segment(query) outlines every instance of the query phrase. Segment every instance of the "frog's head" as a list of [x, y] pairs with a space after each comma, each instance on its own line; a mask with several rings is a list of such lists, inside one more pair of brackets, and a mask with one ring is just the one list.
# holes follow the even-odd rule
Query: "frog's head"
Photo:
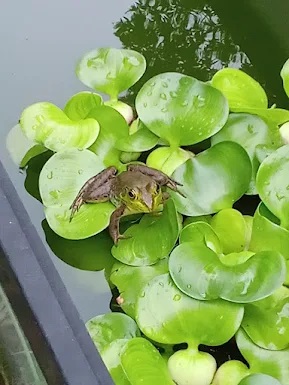
[[129, 210], [137, 212], [149, 212], [156, 211], [162, 203], [163, 200], [161, 187], [152, 180], [151, 180], [146, 184], [142, 184], [138, 186], [134, 186], [133, 188], [126, 188], [123, 192], [121, 197], [123, 202], [124, 202]]

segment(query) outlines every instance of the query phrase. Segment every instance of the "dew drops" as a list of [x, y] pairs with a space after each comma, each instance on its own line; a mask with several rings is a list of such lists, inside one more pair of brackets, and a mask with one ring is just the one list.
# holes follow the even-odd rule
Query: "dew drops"
[[150, 97], [152, 94], [151, 90], [150, 92], [149, 90], [147, 93], [147, 97], [148, 95]]
[[164, 81], [161, 83], [164, 88], [168, 88], [168, 83]]
[[247, 127], [247, 131], [251, 134], [255, 133], [254, 132], [254, 128], [252, 124], [249, 124]]
[[179, 266], [178, 271], [179, 274], [182, 270], [182, 266]]
[[279, 201], [285, 198], [285, 196], [284, 195], [277, 192], [276, 195], [276, 197]]
[[159, 282], [159, 286], [164, 287], [164, 283], [163, 282]]
[[289, 185], [287, 185], [286, 188], [286, 190], [289, 190]]
[[143, 104], [143, 108], [144, 106], [146, 109], [147, 106], [147, 102], [144, 102]]
[[161, 99], [166, 100], [167, 100], [167, 97], [165, 93], [161, 93], [160, 96]]
[[169, 110], [167, 108], [163, 108], [162, 107], [161, 112], [167, 112]]
[[181, 104], [181, 106], [186, 107], [184, 106], [188, 106], [188, 104], [189, 104], [187, 100], [184, 100]]
[[52, 179], [53, 177], [53, 172], [52, 171], [48, 173], [47, 176], [48, 179]]
[[189, 289], [191, 289], [192, 285], [191, 287], [191, 284], [188, 284], [187, 287]]
[[149, 85], [152, 87], [153, 87], [157, 84], [154, 82], [153, 82]]
[[143, 292], [145, 291], [141, 292], [140, 297], [143, 298], [145, 297], [145, 292]]
[[79, 176], [80, 175], [83, 173], [83, 169], [79, 169], [78, 172]]
[[38, 127], [38, 125], [33, 125], [32, 128], [34, 130], [36, 130]]
[[169, 91], [171, 92], [169, 93], [172, 98], [176, 98], [177, 97], [177, 93], [173, 91]]
[[179, 301], [181, 299], [181, 295], [177, 294], [175, 294], [173, 298], [174, 301]]
[[42, 115], [37, 115], [35, 119], [40, 123], [43, 123], [45, 119], [46, 118]]

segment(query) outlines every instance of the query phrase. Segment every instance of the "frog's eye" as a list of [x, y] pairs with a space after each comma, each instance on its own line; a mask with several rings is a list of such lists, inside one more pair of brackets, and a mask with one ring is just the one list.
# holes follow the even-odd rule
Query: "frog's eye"
[[128, 193], [129, 197], [132, 199], [136, 198], [136, 194], [134, 190], [129, 190]]

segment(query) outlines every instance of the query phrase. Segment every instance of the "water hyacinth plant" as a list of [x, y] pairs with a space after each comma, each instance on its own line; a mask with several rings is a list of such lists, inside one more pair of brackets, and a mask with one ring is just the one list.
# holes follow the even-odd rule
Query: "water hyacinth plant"
[[[7, 146], [12, 158], [21, 168], [30, 167], [41, 154], [46, 156], [39, 175], [39, 198], [44, 206], [47, 241], [53, 249], [69, 248], [72, 242], [90, 255], [90, 263], [84, 257], [80, 263], [74, 258], [73, 266], [94, 271], [102, 263], [110, 284], [118, 293], [115, 304], [118, 311], [97, 316], [88, 321], [86, 326], [116, 385], [274, 385], [289, 385], [289, 213], [289, 110], [269, 106], [266, 92], [259, 83], [241, 70], [226, 68], [218, 70], [209, 83], [178, 73], [162, 73], [147, 81], [137, 94], [134, 107], [124, 104], [119, 95], [137, 82], [145, 72], [146, 62], [142, 55], [132, 50], [101, 48], [88, 53], [77, 63], [76, 74], [81, 82], [93, 90], [74, 94], [62, 109], [48, 102], [39, 102], [24, 109], [19, 122], [8, 134]], [[113, 165], [120, 174], [132, 163], [143, 164], [160, 171], [179, 183], [181, 194], [171, 191], [160, 212], [126, 216], [121, 223], [124, 238], [114, 245], [108, 236], [107, 228], [116, 205], [110, 201], [82, 205], [71, 222], [71, 205], [80, 189], [88, 179]], [[258, 198], [258, 208], [249, 215], [237, 209], [239, 200], [245, 196]], [[238, 352], [239, 356], [220, 363], [214, 353], [215, 348], [229, 345]], [[289, 95], [289, 62], [285, 62], [281, 71], [285, 92]], [[107, 101], [98, 92], [109, 96]]]

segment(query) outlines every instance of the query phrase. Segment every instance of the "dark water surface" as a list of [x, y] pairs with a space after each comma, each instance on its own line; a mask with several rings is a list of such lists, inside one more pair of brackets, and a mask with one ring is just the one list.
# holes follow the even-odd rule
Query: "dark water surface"
[[[23, 109], [30, 104], [40, 101], [49, 101], [62, 107], [70, 96], [86, 88], [74, 75], [75, 63], [83, 54], [92, 49], [105, 46], [130, 48], [140, 51], [147, 59], [148, 69], [142, 80], [128, 92], [127, 99], [132, 102], [142, 83], [155, 74], [166, 71], [177, 71], [191, 75], [201, 80], [207, 80], [219, 69], [226, 66], [241, 68], [258, 79], [266, 88], [271, 102], [279, 101], [284, 104], [284, 95], [279, 77], [280, 66], [286, 58], [286, 47], [278, 47], [266, 37], [266, 47], [271, 43], [275, 48], [267, 62], [258, 63], [262, 58], [254, 49], [254, 44], [262, 53], [267, 48], [260, 49], [261, 27], [251, 34], [249, 26], [255, 17], [255, 13], [248, 13], [247, 18], [248, 24], [242, 30], [238, 25], [238, 11], [221, 7], [227, 1], [211, 2], [213, 7], [205, 1], [197, 0], [140, 0], [136, 2], [129, 0], [60, 0], [27, 0], [23, 1], [9, 0], [2, 0], [2, 8], [0, 16], [1, 67], [0, 76], [0, 109], [1, 125], [0, 158], [16, 188], [33, 222], [50, 253], [52, 259], [84, 321], [95, 315], [109, 311], [111, 292], [102, 271], [86, 271], [74, 268], [57, 257], [46, 243], [44, 229], [47, 237], [53, 238], [44, 220], [43, 206], [27, 192], [24, 186], [25, 175], [20, 173], [10, 159], [5, 146], [5, 138], [10, 128], [16, 124]], [[27, 191], [34, 191], [35, 177], [40, 170], [41, 163], [39, 159], [30, 166], [30, 175], [26, 182]], [[82, 257], [80, 244], [76, 242], [73, 246], [72, 258]], [[64, 242], [61, 247], [55, 247], [55, 254], [70, 251]], [[236, 21], [232, 27], [230, 20]], [[272, 78], [267, 78], [272, 71]]]

